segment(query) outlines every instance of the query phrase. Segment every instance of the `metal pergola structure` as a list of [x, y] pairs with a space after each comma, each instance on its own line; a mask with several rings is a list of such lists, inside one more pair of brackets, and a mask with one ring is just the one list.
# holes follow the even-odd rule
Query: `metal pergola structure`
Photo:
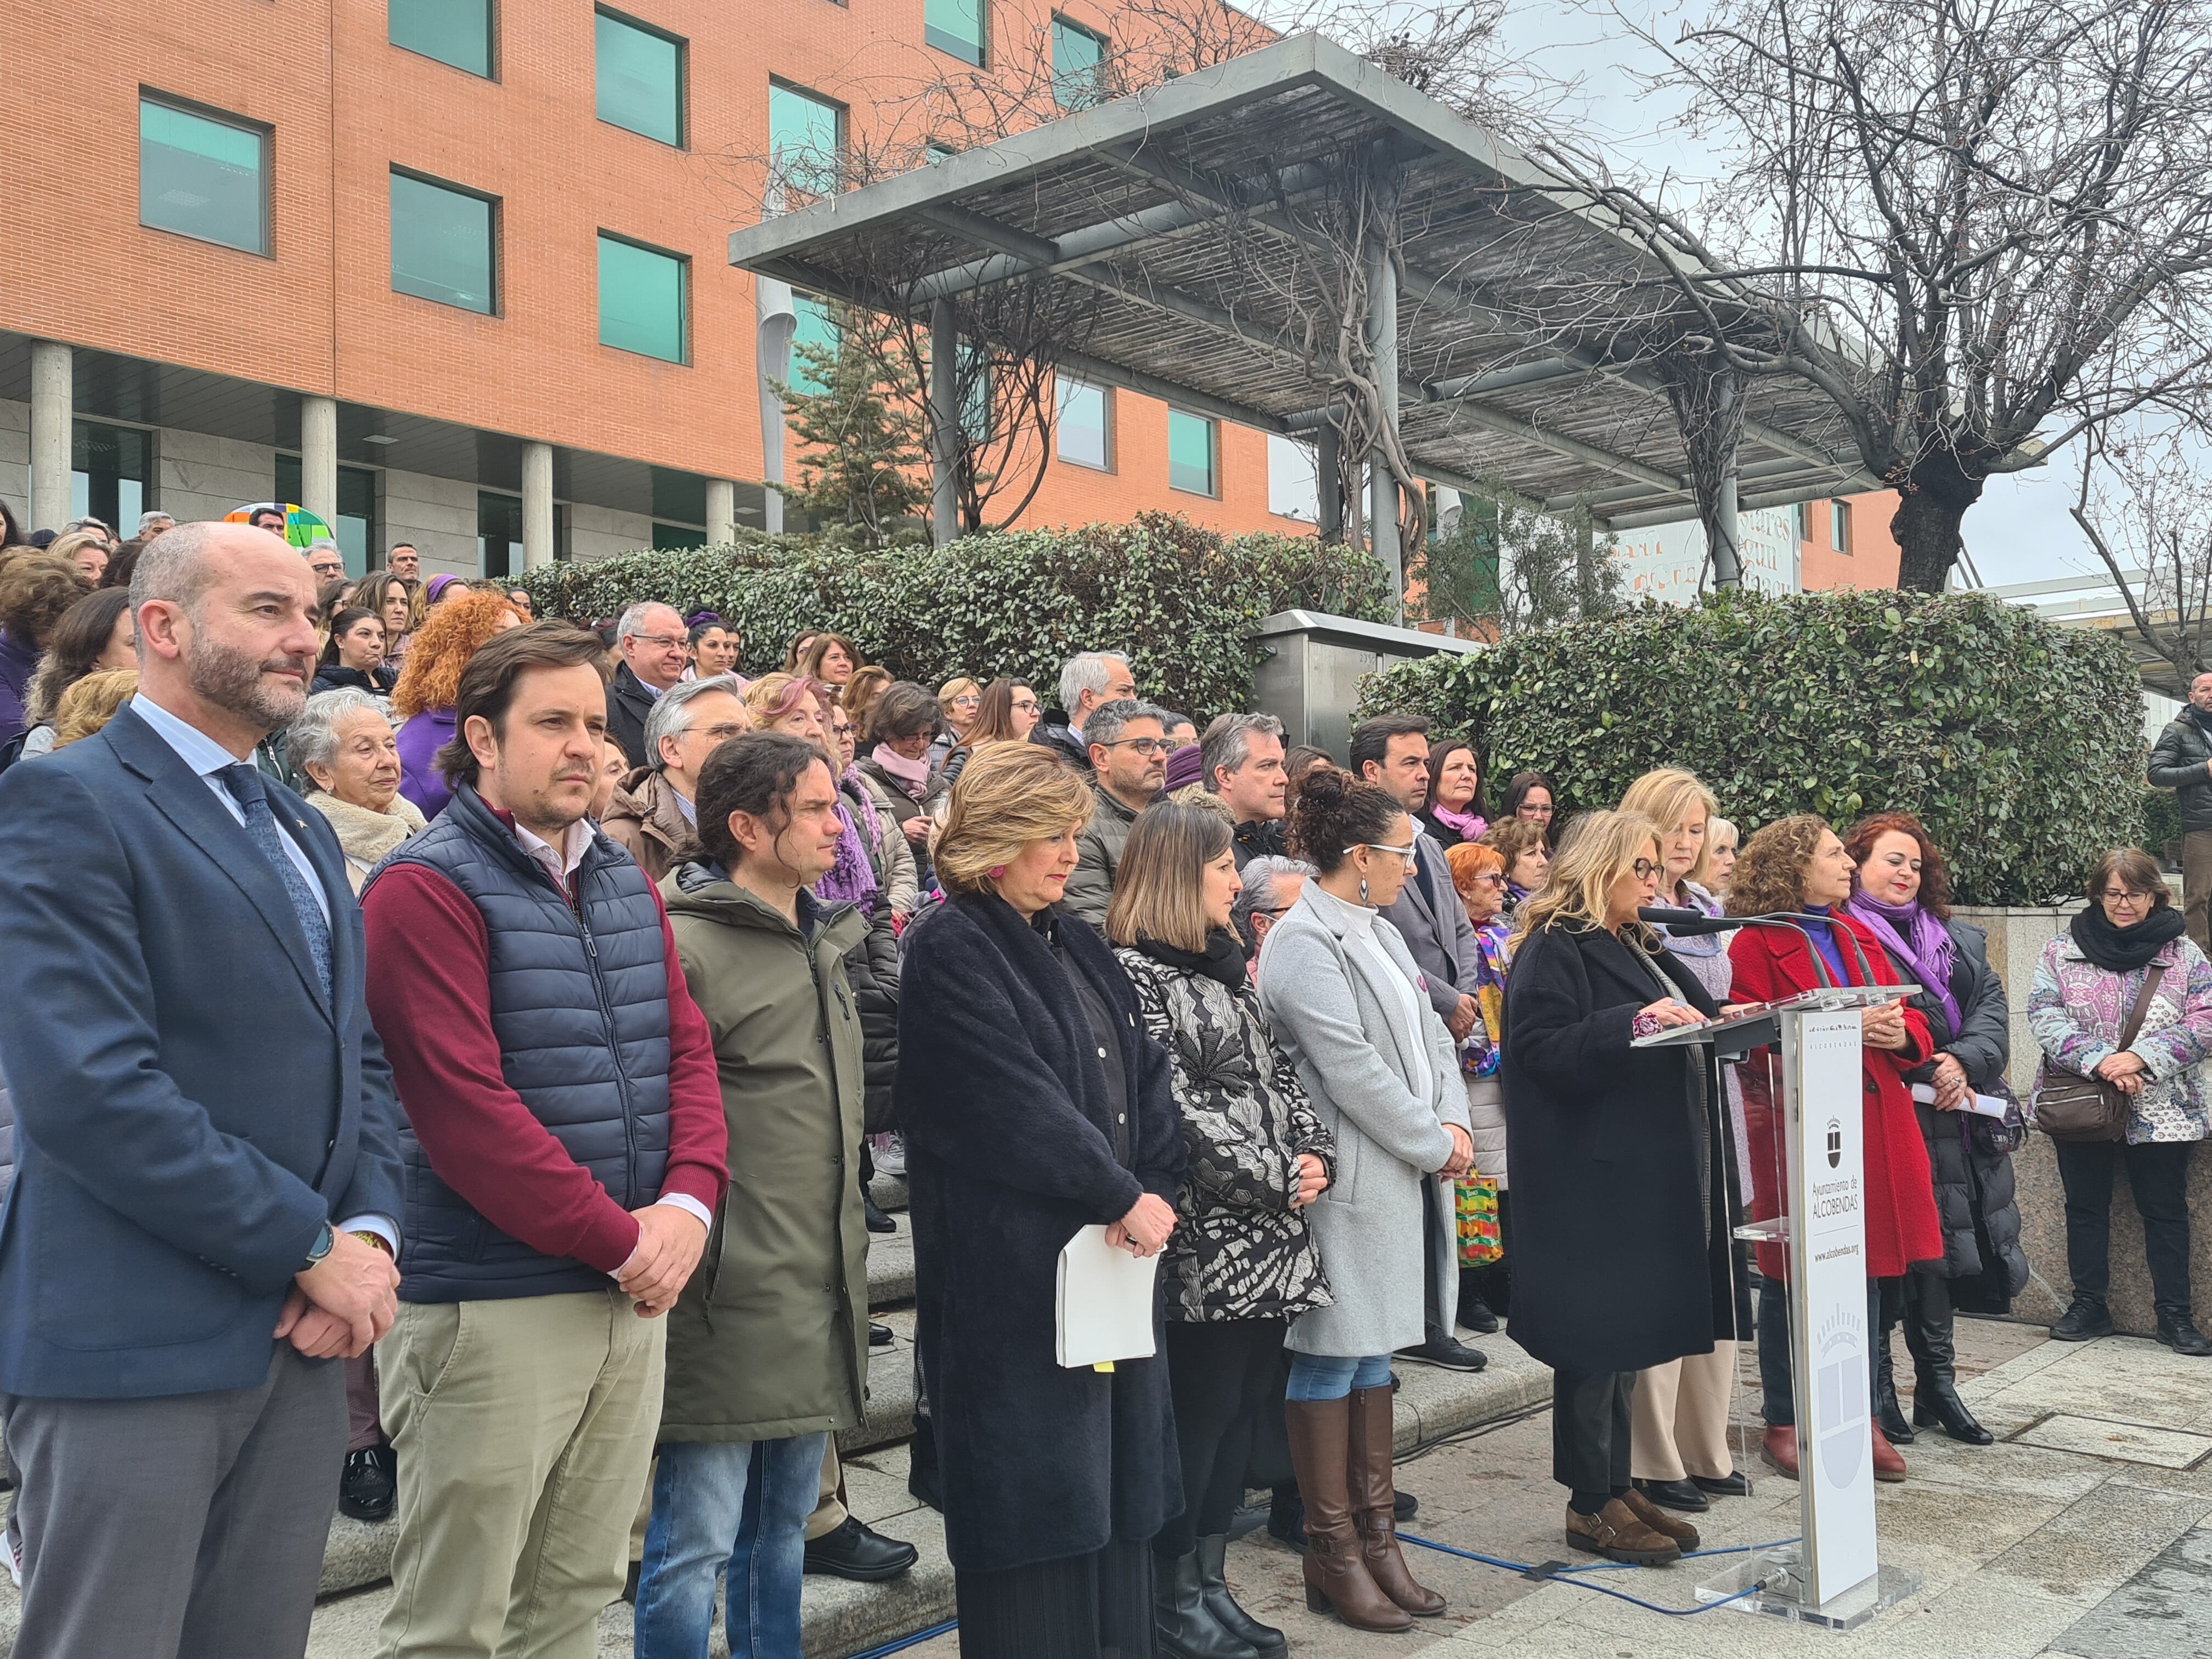
[[[1000, 283], [1079, 284], [1093, 319], [1080, 349], [1059, 355], [1070, 375], [1157, 398], [1193, 412], [1316, 443], [1325, 527], [1338, 488], [1330, 380], [1301, 334], [1295, 258], [1255, 270], [1252, 248], [1316, 251], [1318, 231], [1301, 205], [1322, 199], [1355, 164], [1382, 171], [1396, 197], [1401, 258], [1370, 266], [1365, 331], [1409, 463], [1427, 481], [1466, 490], [1506, 489], [1551, 511], [1585, 505], [1601, 527], [1620, 530], [1703, 516], [1733, 555], [1735, 511], [1882, 487], [1865, 473], [1833, 404], [1816, 388], [1786, 375], [1741, 382], [1741, 435], [1702, 509], [1682, 431], [1656, 364], [1714, 323], [1683, 301], [1661, 264], [1534, 161], [1370, 62], [1308, 34], [760, 222], [731, 235], [732, 264], [826, 296], [932, 320], [932, 363], [952, 361], [960, 297]], [[1398, 573], [1396, 486], [1382, 466], [1372, 467], [1376, 551]], [[939, 538], [951, 532], [949, 441], [935, 453]], [[953, 430], [949, 372], [933, 389], [933, 428]], [[1753, 329], [1751, 319], [1721, 317], [1723, 327]]]

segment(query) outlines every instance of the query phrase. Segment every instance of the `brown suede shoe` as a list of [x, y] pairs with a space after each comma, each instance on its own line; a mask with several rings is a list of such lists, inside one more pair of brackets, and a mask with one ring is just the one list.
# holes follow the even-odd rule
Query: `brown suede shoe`
[[1632, 1486], [1622, 1500], [1632, 1513], [1649, 1528], [1673, 1540], [1683, 1553], [1695, 1552], [1700, 1547], [1700, 1534], [1693, 1524], [1668, 1513]]
[[1795, 1426], [1769, 1426], [1762, 1438], [1760, 1454], [1763, 1461], [1780, 1474], [1792, 1480], [1799, 1479], [1798, 1455]]
[[1669, 1565], [1680, 1560], [1682, 1552], [1674, 1540], [1647, 1527], [1622, 1499], [1611, 1499], [1596, 1516], [1582, 1516], [1570, 1508], [1566, 1512], [1565, 1540], [1571, 1547], [1626, 1564], [1651, 1566]]

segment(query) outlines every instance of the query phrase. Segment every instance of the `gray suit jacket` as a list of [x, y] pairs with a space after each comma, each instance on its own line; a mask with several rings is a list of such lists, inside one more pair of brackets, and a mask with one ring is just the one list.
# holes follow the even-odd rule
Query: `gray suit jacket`
[[1430, 1000], [1441, 1016], [1448, 1019], [1464, 989], [1470, 992], [1476, 981], [1480, 958], [1475, 933], [1453, 885], [1447, 860], [1439, 844], [1426, 833], [1416, 833], [1418, 874], [1410, 875], [1397, 900], [1379, 913], [1395, 927], [1427, 981]]

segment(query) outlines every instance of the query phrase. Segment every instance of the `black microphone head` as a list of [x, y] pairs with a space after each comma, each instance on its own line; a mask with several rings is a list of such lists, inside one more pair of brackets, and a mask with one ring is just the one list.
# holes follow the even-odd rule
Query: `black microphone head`
[[1738, 924], [1735, 920], [1711, 917], [1695, 909], [1658, 907], [1639, 907], [1637, 915], [1644, 922], [1662, 926], [1678, 935], [1692, 936], [1732, 931]]

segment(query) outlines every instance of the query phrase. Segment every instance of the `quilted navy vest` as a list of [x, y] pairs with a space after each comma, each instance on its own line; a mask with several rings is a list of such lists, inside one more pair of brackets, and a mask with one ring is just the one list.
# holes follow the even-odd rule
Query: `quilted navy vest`
[[[622, 848], [598, 832], [574, 876], [580, 902], [574, 909], [471, 787], [463, 785], [429, 829], [382, 862], [369, 879], [396, 866], [422, 866], [450, 882], [477, 907], [488, 927], [490, 1014], [505, 1079], [568, 1152], [627, 1211], [659, 1197], [669, 1150], [670, 1045], [666, 957], [660, 911], [645, 874]], [[405, 1170], [402, 1299], [426, 1303], [537, 1296], [607, 1288], [610, 1279], [574, 1259], [548, 1256], [497, 1229], [435, 1174], [408, 1123], [399, 1132]]]

